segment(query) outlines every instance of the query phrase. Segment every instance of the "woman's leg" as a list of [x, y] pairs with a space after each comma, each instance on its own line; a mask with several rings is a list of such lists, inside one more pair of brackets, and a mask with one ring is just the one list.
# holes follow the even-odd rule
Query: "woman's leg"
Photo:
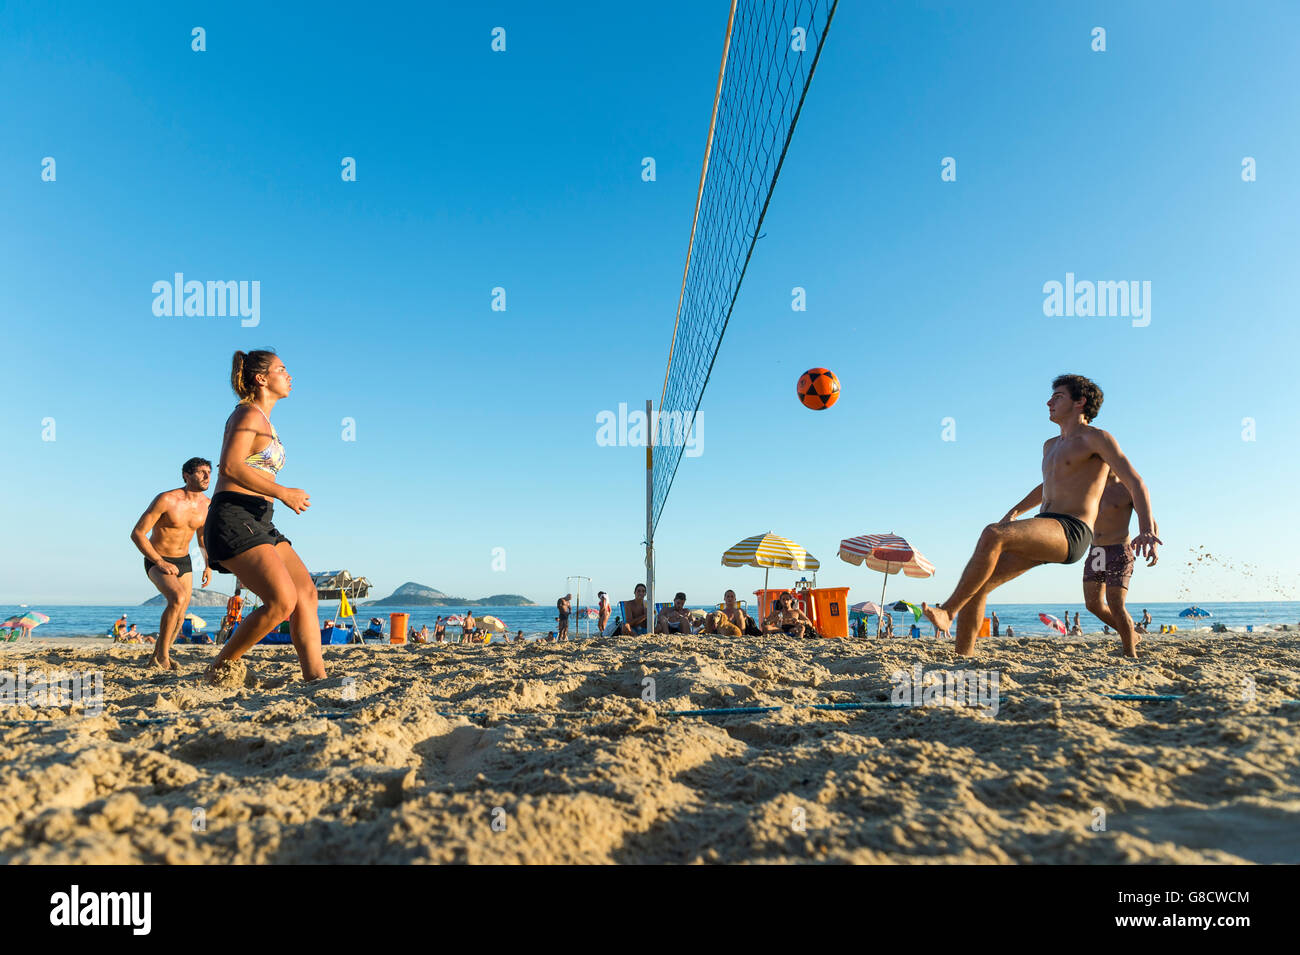
[[290, 635], [298, 655], [304, 680], [314, 680], [324, 678], [325, 674], [320, 638], [320, 627], [317, 591], [305, 566], [290, 544], [283, 542], [276, 545], [275, 550], [292, 579], [296, 594], [296, 605], [290, 618]]
[[262, 601], [262, 606], [247, 615], [215, 658], [209, 672], [222, 663], [236, 660], [259, 641], [274, 627], [291, 615], [296, 605], [297, 595], [293, 579], [273, 545], [261, 544], [233, 557], [223, 559], [221, 563], [237, 576], [245, 588], [253, 591]]

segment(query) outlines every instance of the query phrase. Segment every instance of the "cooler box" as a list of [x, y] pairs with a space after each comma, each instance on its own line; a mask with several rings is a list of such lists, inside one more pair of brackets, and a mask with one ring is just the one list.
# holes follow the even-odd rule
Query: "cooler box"
[[291, 643], [288, 621], [284, 621], [259, 641], [262, 644], [276, 644], [283, 645]]
[[814, 621], [820, 634], [825, 637], [847, 638], [849, 612], [847, 602], [849, 588], [820, 588], [811, 590], [814, 613], [810, 615]]
[[401, 612], [394, 612], [390, 614], [390, 640], [391, 644], [405, 644], [407, 641], [407, 637], [409, 618], [409, 614]]
[[335, 626], [330, 628], [323, 628], [321, 632], [322, 645], [344, 645], [350, 642], [353, 632], [352, 628]]

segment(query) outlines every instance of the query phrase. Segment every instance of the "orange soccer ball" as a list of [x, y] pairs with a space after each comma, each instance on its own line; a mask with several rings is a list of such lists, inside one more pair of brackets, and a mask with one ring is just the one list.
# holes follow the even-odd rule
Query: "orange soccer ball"
[[825, 368], [813, 368], [805, 372], [800, 378], [797, 385], [797, 393], [801, 402], [807, 407], [814, 410], [823, 410], [835, 404], [840, 394], [840, 384], [836, 374]]

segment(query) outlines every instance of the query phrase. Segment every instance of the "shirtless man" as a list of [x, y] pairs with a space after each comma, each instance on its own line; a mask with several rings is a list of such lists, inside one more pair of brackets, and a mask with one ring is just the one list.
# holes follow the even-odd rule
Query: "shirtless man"
[[558, 641], [568, 641], [569, 617], [571, 613], [571, 600], [572, 594], [567, 594], [557, 600]]
[[812, 622], [794, 602], [793, 598], [787, 595], [777, 601], [771, 613], [765, 621], [763, 630], [768, 633], [780, 632], [800, 638], [818, 636]]
[[644, 584], [637, 583], [634, 589], [635, 596], [631, 601], [627, 601], [625, 606], [627, 618], [620, 629], [619, 633], [626, 636], [643, 635], [647, 634], [647, 625], [646, 588]]
[[[1136, 646], [1140, 638], [1125, 605], [1126, 594], [1135, 563], [1129, 539], [1129, 526], [1134, 507], [1130, 493], [1112, 472], [1103, 492], [1099, 508], [1092, 549], [1085, 563], [1083, 582], [1085, 601], [1090, 612], [1119, 632], [1125, 656], [1136, 657]], [[1148, 555], [1147, 566], [1154, 566], [1158, 559], [1154, 545]]]
[[724, 606], [708, 614], [700, 632], [710, 634], [721, 634], [727, 636], [744, 636], [748, 619], [746, 613], [737, 603], [735, 592], [729, 589], [724, 594]]
[[143, 555], [146, 575], [167, 600], [150, 664], [170, 671], [178, 668], [169, 654], [173, 642], [179, 634], [192, 592], [192, 570], [189, 546], [197, 531], [199, 547], [204, 560], [201, 585], [206, 588], [211, 578], [204, 534], [204, 524], [208, 514], [209, 498], [203, 493], [209, 486], [212, 467], [210, 461], [195, 456], [182, 465], [183, 487], [163, 492], [157, 495], [133, 528], [130, 538]]
[[[938, 605], [921, 604], [926, 617], [942, 631], [948, 629], [955, 615], [957, 624], [955, 647], [959, 656], [973, 655], [977, 628], [983, 616], [988, 595], [999, 586], [1044, 563], [1075, 563], [1087, 554], [1092, 542], [1092, 530], [1108, 471], [1112, 469], [1130, 492], [1139, 518], [1139, 534], [1131, 542], [1136, 553], [1146, 557], [1160, 541], [1155, 534], [1148, 489], [1111, 435], [1091, 425], [1104, 400], [1100, 387], [1078, 374], [1056, 377], [1048, 403], [1049, 419], [1060, 428], [1060, 435], [1046, 440], [1043, 449], [1043, 484], [1032, 491], [998, 523], [986, 526], [952, 596]], [[1013, 518], [1039, 504], [1041, 512], [1025, 520]]]
[[659, 614], [656, 624], [655, 633], [666, 634], [674, 633], [691, 634], [691, 624], [690, 613], [685, 607], [687, 596], [682, 592], [678, 592], [674, 598], [673, 604], [665, 609]]

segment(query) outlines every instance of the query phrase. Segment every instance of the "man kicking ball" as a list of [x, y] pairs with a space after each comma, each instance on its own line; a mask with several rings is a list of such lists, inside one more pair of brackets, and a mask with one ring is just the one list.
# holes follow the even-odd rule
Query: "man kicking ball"
[[[1089, 552], [1100, 500], [1109, 470], [1113, 470], [1130, 493], [1139, 518], [1139, 533], [1131, 543], [1139, 556], [1155, 555], [1156, 538], [1148, 489], [1110, 434], [1089, 424], [1099, 412], [1104, 397], [1099, 386], [1081, 375], [1057, 376], [1048, 405], [1050, 420], [1060, 428], [1060, 435], [1044, 442], [1042, 466], [1043, 482], [1010, 511], [1001, 523], [986, 526], [952, 596], [938, 605], [921, 604], [924, 614], [942, 632], [957, 618], [956, 652], [966, 657], [973, 654], [976, 634], [984, 613], [988, 593], [1032, 568], [1045, 563], [1075, 563]], [[1013, 520], [1014, 515], [1040, 504], [1042, 509], [1031, 519]]]
[[163, 669], [177, 669], [168, 652], [181, 629], [192, 591], [192, 570], [189, 546], [196, 533], [204, 562], [201, 586], [207, 587], [211, 575], [204, 536], [204, 523], [208, 513], [209, 499], [203, 492], [208, 489], [211, 473], [211, 462], [195, 456], [182, 465], [183, 487], [162, 492], [155, 497], [131, 532], [131, 539], [144, 556], [145, 573], [166, 600], [151, 663]]

